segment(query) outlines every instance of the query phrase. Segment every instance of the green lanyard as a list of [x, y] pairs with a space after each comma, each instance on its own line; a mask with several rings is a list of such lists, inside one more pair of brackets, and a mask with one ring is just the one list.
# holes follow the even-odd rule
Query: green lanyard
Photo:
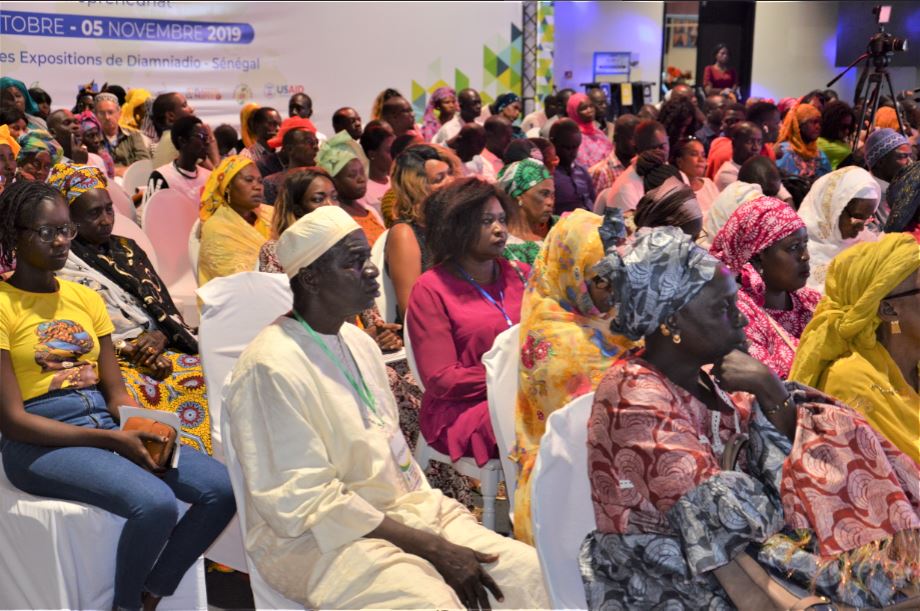
[[317, 342], [324, 353], [333, 363], [345, 377], [363, 403], [367, 406], [379, 422], [383, 422], [376, 410], [374, 397], [369, 390], [358, 367], [356, 366], [360, 380], [360, 386], [355, 380], [337, 356], [333, 354], [324, 341], [300, 315], [295, 310], [294, 315], [297, 321], [299, 321], [311, 337]]

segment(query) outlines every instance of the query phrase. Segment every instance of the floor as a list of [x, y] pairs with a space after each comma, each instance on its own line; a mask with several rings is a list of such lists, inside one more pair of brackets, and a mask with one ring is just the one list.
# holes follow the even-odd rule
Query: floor
[[[251, 588], [250, 590], [248, 575], [239, 572], [223, 573], [208, 567], [206, 574], [207, 597], [209, 611], [224, 611], [251, 610], [255, 609]], [[507, 499], [498, 498], [496, 505], [496, 528], [498, 532], [510, 536], [511, 528]], [[481, 506], [481, 497], [476, 495], [477, 508]]]

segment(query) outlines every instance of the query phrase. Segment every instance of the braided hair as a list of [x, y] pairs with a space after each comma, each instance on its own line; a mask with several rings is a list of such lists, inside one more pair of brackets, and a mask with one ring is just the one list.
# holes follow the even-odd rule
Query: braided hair
[[60, 192], [46, 183], [34, 181], [19, 180], [4, 190], [0, 196], [0, 267], [8, 268], [13, 266], [16, 243], [22, 226], [32, 226], [40, 204], [45, 201], [57, 201], [62, 199]]

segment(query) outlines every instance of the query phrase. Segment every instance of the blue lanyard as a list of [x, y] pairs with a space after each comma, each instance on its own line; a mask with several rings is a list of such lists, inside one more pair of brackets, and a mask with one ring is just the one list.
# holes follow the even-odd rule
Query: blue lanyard
[[504, 296], [503, 289], [499, 289], [499, 301], [497, 301], [474, 280], [460, 265], [456, 265], [457, 268], [466, 281], [476, 288], [484, 300], [496, 307], [502, 314], [509, 328], [514, 324], [503, 306]]
[[338, 357], [334, 355], [325, 342], [299, 314], [294, 310], [294, 316], [302, 325], [308, 333], [319, 345], [323, 352], [333, 363], [345, 377], [355, 392], [361, 400], [370, 410], [377, 419], [382, 422], [379, 415], [376, 410], [375, 401], [364, 380], [359, 368], [356, 367], [360, 381], [360, 386], [345, 367]]

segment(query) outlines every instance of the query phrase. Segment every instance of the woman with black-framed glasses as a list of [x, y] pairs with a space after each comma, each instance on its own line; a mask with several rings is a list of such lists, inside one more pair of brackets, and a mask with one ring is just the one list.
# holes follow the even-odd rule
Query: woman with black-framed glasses
[[[30, 494], [88, 503], [125, 518], [117, 553], [113, 583], [113, 608], [154, 610], [162, 596], [171, 596], [185, 573], [220, 534], [236, 511], [226, 467], [200, 452], [181, 451], [177, 468], [159, 469], [144, 444], [163, 440], [150, 433], [118, 429], [121, 406], [138, 407], [121, 378], [112, 339], [114, 328], [101, 297], [90, 288], [55, 277], [65, 265], [76, 230], [67, 203], [52, 186], [28, 181], [14, 184], [0, 195], [0, 264], [10, 265], [15, 254], [17, 268], [7, 282], [0, 282], [0, 444], [4, 471], [13, 485]], [[178, 520], [177, 498], [192, 505], [183, 517]]]
[[841, 399], [863, 414], [872, 426], [920, 465], [918, 406], [920, 402], [920, 370], [920, 245], [910, 234], [886, 234], [879, 242], [857, 244], [836, 257], [828, 269], [825, 295], [802, 335], [789, 378], [810, 385]]

